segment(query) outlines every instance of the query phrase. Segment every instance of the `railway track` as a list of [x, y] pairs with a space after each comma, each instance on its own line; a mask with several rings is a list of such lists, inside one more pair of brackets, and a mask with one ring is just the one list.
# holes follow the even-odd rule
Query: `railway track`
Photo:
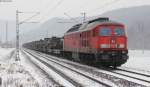
[[113, 73], [127, 77], [139, 80], [145, 82], [149, 83], [150, 85], [150, 74], [146, 74], [139, 72], [125, 69], [117, 68], [116, 69], [109, 67], [111, 68], [100, 67], [100, 69], [106, 70]]
[[[78, 65], [75, 63], [67, 62], [59, 59], [53, 58], [54, 59], [60, 62], [62, 62], [75, 66], [79, 66], [85, 68], [85, 67], [88, 68], [92, 68], [93, 69], [94, 68], [96, 72], [103, 72], [104, 70], [104, 73], [108, 73], [109, 74], [120, 78], [125, 79], [132, 82], [145, 86], [150, 86], [150, 75], [137, 72], [136, 72], [129, 70], [119, 69], [119, 68], [115, 70], [113, 69], [109, 69], [99, 68], [103, 70], [100, 70], [97, 68], [86, 66], [82, 65]], [[46, 55], [45, 54], [46, 57], [45, 58], [50, 56]], [[45, 56], [39, 55], [40, 56], [44, 57]], [[121, 77], [122, 76], [124, 77]]]
[[143, 71], [143, 73], [136, 71], [129, 70], [125, 69], [117, 68], [117, 70], [127, 72], [131, 73], [135, 73], [135, 74], [147, 77], [150, 77], [150, 74], [145, 74]]
[[[38, 57], [36, 53], [36, 56], [34, 53], [27, 51], [26, 52], [34, 57], [40, 61], [47, 66], [51, 68], [55, 71], [60, 75], [67, 79], [68, 80], [70, 80], [68, 81], [74, 85], [74, 86], [79, 87], [86, 86], [81, 84], [83, 83], [81, 83], [76, 81], [66, 75], [60, 71], [58, 70], [60, 69], [57, 69], [53, 66], [49, 64], [51, 63], [48, 63], [49, 61], [54, 63], [55, 64], [56, 64], [65, 68], [72, 72], [77, 74], [87, 79], [89, 79], [89, 81], [93, 81], [95, 86], [98, 86], [99, 83], [99, 87], [101, 85], [103, 87], [109, 87], [116, 86], [111, 84], [105, 83], [103, 82], [94, 78], [83, 73], [73, 69], [62, 64], [58, 62], [57, 62], [54, 60], [47, 59], [46, 57], [40, 56], [40, 57], [44, 58], [48, 61], [47, 62], [41, 59], [41, 58], [40, 59], [38, 54]], [[95, 85], [96, 84], [98, 85]]]
[[[33, 60], [29, 57], [31, 56], [29, 56], [23, 51], [21, 51], [22, 53], [25, 57], [26, 59], [27, 57], [29, 61], [37, 67], [38, 67], [38, 70], [39, 68], [42, 72], [43, 73], [49, 78], [47, 79], [52, 79], [52, 77], [50, 77], [48, 73], [43, 69], [39, 66], [38, 66], [36, 62], [32, 61]], [[62, 85], [57, 82], [53, 80], [54, 84], [57, 84], [55, 85], [59, 87], [60, 86], [61, 87]]]
[[[32, 56], [45, 65], [51, 69], [58, 74], [61, 75], [61, 76], [72, 84], [72, 86], [77, 87], [81, 87], [81, 85], [76, 82], [72, 80], [64, 74], [62, 73], [58, 70], [52, 66], [45, 62], [37, 58], [37, 57], [26, 51], [23, 52], [26, 54], [26, 52]], [[33, 64], [34, 64], [42, 70], [45, 74], [49, 75], [49, 74], [46, 70], [42, 69], [43, 68], [38, 65], [36, 64], [38, 63], [36, 63], [31, 60]], [[51, 79], [51, 78], [50, 77], [50, 79]], [[62, 85], [63, 85], [63, 84], [62, 83]]]
[[139, 80], [150, 84], [150, 76], [148, 75], [143, 74], [131, 71], [129, 71], [121, 69], [117, 69], [115, 70], [111, 71], [113, 70], [107, 70], [113, 73], [127, 77]]

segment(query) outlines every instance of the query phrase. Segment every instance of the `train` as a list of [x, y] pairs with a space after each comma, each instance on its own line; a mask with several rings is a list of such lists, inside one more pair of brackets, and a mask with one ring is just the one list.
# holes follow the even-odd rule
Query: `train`
[[102, 18], [97, 18], [92, 20], [86, 21], [87, 22], [77, 24], [72, 27], [65, 33], [63, 37], [58, 37], [46, 38], [43, 40], [35, 41], [27, 43], [24, 44], [23, 47], [30, 49], [39, 51], [52, 54], [56, 54], [64, 57], [65, 58], [76, 61], [83, 62], [87, 64], [95, 64], [107, 67], [114, 67], [114, 68], [118, 67], [127, 62], [128, 58], [129, 58], [128, 53], [127, 39], [127, 35], [125, 27], [125, 25], [121, 23], [113, 21], [108, 18], [104, 18], [100, 17]]

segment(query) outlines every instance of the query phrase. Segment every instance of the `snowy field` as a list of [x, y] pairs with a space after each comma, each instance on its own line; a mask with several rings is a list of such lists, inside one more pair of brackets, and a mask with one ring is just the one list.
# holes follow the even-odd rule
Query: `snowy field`
[[39, 84], [38, 83], [30, 73], [29, 71], [24, 68], [24, 66], [22, 66], [19, 62], [15, 62], [15, 54], [14, 56], [15, 51], [14, 50], [16, 49], [8, 49], [0, 48], [0, 87], [39, 87]]
[[121, 66], [133, 68], [138, 70], [142, 70], [143, 72], [143, 70], [148, 71], [150, 71], [150, 51], [148, 50], [140, 51], [142, 50], [130, 50], [129, 53], [129, 59], [126, 64], [125, 64]]
[[[40, 69], [33, 64], [32, 63], [27, 56], [25, 56], [21, 51], [20, 53], [20, 57], [21, 61], [20, 62], [16, 62], [15, 59], [15, 49], [8, 49], [0, 48], [0, 87], [58, 87], [59, 85], [53, 81], [52, 77], [51, 80], [44, 74], [43, 73]], [[122, 65], [123, 67], [127, 67], [127, 68], [139, 70], [144, 71], [149, 71], [150, 73], [150, 51], [147, 51], [149, 50], [143, 52], [143, 51], [134, 50], [130, 50], [129, 53], [129, 59], [126, 64]]]
[[8, 53], [10, 53], [15, 49], [13, 48], [1, 48], [0, 46], [0, 61], [5, 61], [9, 58], [10, 54]]
[[38, 68], [40, 67], [35, 66], [31, 61], [29, 61], [33, 59], [30, 58], [30, 60], [29, 59], [27, 55], [26, 55], [21, 51], [20, 55], [21, 61], [21, 65], [24, 66], [25, 69], [28, 70], [29, 70], [30, 74], [36, 79], [39, 85], [38, 87], [59, 87], [59, 85], [51, 78], [49, 78], [50, 76], [45, 75], [45, 72], [41, 71], [42, 70]]

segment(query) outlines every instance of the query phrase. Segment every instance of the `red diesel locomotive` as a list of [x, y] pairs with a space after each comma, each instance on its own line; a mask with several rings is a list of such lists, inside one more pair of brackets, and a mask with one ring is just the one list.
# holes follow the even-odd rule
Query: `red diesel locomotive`
[[78, 24], [74, 26], [65, 33], [64, 38], [64, 42], [63, 46], [64, 56], [70, 58], [74, 59], [74, 60], [83, 62], [87, 63], [91, 63], [98, 64], [105, 66], [110, 66], [115, 67], [120, 66], [126, 62], [128, 58], [127, 39], [126, 33], [125, 31], [125, 27], [123, 24], [119, 23], [109, 20], [109, 18], [100, 18], [86, 22], [82, 24]]

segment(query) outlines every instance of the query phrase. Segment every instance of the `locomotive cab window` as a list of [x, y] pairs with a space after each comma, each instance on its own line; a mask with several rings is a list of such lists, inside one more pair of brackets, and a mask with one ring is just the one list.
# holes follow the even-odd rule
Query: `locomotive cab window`
[[116, 27], [114, 31], [115, 35], [121, 36], [125, 35], [125, 30], [124, 32], [123, 28], [118, 27], [117, 29]]
[[111, 34], [111, 29], [107, 27], [102, 27], [99, 31], [99, 35], [104, 36], [110, 36]]

